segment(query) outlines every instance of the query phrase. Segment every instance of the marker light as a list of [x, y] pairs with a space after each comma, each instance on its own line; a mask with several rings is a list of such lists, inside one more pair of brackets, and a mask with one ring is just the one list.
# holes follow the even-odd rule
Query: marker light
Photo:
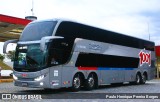
[[44, 75], [42, 75], [34, 79], [35, 81], [39, 81], [43, 79], [44, 79]]

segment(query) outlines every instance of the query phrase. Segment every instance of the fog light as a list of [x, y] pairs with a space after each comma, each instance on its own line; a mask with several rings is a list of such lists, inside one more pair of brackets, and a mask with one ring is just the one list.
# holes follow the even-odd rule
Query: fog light
[[43, 86], [43, 82], [40, 82], [40, 85]]

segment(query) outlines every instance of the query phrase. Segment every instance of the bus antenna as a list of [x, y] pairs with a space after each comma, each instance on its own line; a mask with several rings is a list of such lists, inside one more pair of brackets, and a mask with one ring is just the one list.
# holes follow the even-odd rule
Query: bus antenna
[[33, 10], [34, 6], [34, 0], [32, 0], [32, 9], [31, 7], [32, 16], [34, 16], [34, 10], [33, 12], [34, 8]]

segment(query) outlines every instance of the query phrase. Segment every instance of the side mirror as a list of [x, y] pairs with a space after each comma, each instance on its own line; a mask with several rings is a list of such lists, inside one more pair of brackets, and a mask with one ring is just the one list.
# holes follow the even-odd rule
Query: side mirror
[[6, 53], [7, 45], [10, 43], [17, 43], [18, 41], [18, 39], [14, 39], [12, 40], [8, 40], [4, 42], [3, 49], [3, 53]]
[[48, 42], [53, 39], [63, 39], [65, 37], [57, 36], [45, 36], [47, 37], [43, 37], [40, 42], [40, 48], [43, 52], [45, 49], [45, 43]]

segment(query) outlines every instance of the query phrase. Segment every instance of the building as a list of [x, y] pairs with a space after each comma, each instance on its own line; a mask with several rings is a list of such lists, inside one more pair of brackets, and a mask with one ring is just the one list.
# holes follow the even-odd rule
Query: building
[[22, 32], [22, 31], [27, 24], [33, 20], [31, 20], [20, 18], [14, 17], [6, 15], [4, 15], [0, 14], [0, 42], [3, 42], [7, 40], [15, 39], [19, 39], [20, 35]]
[[156, 46], [155, 48], [156, 52], [157, 63], [156, 67], [157, 65], [157, 76], [159, 79], [160, 69], [160, 46]]

